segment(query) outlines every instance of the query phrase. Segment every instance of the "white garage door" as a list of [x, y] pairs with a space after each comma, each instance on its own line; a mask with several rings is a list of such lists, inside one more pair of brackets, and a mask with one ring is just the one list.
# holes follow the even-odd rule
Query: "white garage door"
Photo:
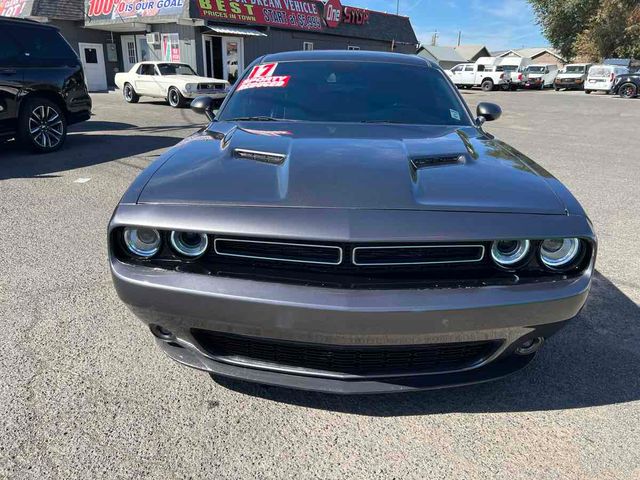
[[89, 91], [103, 91], [107, 90], [106, 70], [102, 44], [84, 43], [79, 43], [80, 57], [84, 70], [87, 84]]

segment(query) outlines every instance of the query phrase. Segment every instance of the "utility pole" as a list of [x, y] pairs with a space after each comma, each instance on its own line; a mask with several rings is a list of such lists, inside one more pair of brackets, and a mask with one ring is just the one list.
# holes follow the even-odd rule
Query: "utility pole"
[[457, 46], [459, 46], [461, 45], [461, 31], [460, 29], [458, 33]]
[[397, 15], [399, 15], [399, 6], [400, 0], [397, 0], [396, 16]]
[[431, 45], [434, 46], [438, 45], [437, 44], [437, 40], [439, 36], [437, 29], [433, 34], [432, 37]]

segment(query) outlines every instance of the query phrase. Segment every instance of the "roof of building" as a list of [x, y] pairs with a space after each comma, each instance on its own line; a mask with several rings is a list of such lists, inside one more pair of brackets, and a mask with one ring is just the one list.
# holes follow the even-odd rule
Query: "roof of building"
[[289, 51], [264, 55], [261, 62], [309, 61], [341, 61], [345, 60], [358, 61], [371, 61], [387, 63], [400, 63], [410, 65], [424, 66], [427, 64], [433, 66], [433, 62], [418, 56], [398, 53], [370, 51], [362, 50], [358, 51], [338, 50], [315, 50], [311, 51]]
[[474, 59], [474, 57], [483, 56], [489, 56], [489, 52], [485, 45], [461, 45], [454, 47], [454, 50], [466, 60]]
[[50, 19], [71, 20], [84, 20], [84, 0], [34, 0], [31, 16], [38, 17], [45, 17]]
[[[453, 62], [463, 63], [468, 60], [463, 57], [456, 51], [454, 47], [442, 46], [429, 46], [421, 45], [418, 51], [418, 55], [423, 56], [427, 58], [431, 57], [436, 59], [436, 61]], [[428, 55], [424, 55], [425, 51]]]
[[334, 34], [343, 36], [382, 40], [401, 44], [417, 46], [419, 42], [418, 41], [410, 21], [408, 17], [389, 14], [369, 10], [369, 19], [367, 23], [361, 25], [349, 24], [342, 22], [335, 28], [331, 29], [323, 29], [322, 34]]
[[533, 58], [545, 53], [548, 53], [554, 56], [563, 61], [565, 60], [557, 50], [549, 47], [535, 47], [531, 48], [514, 49], [498, 52], [493, 52], [494, 55], [503, 57], [510, 56], [517, 56], [525, 58]]

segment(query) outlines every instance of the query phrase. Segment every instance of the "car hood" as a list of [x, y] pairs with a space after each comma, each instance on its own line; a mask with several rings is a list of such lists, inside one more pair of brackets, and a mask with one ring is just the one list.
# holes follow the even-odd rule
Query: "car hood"
[[208, 83], [223, 84], [228, 83], [224, 80], [217, 79], [191, 75], [167, 75], [164, 77], [168, 79], [177, 80], [185, 83]]
[[[214, 122], [209, 127], [183, 141], [167, 154], [168, 158], [149, 180], [138, 197], [138, 203], [193, 204], [280, 207], [474, 211], [555, 214], [565, 214], [565, 207], [546, 181], [549, 174], [514, 149], [472, 127], [448, 127], [280, 122]], [[250, 152], [264, 152], [266, 156]]]

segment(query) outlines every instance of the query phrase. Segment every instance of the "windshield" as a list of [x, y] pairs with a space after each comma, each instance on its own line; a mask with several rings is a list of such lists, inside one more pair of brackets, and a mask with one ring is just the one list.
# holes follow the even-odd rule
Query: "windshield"
[[612, 73], [612, 69], [609, 67], [592, 67], [589, 71], [589, 76], [600, 77], [607, 77]]
[[194, 71], [189, 65], [183, 64], [166, 63], [162, 63], [157, 65], [161, 75], [197, 75]]
[[222, 120], [291, 120], [296, 121], [396, 123], [442, 125], [470, 125], [471, 121], [446, 76], [438, 69], [426, 66], [416, 66], [391, 63], [331, 61], [299, 61], [257, 65], [242, 81], [227, 102], [218, 118]]
[[545, 71], [545, 67], [543, 66], [531, 66], [527, 67], [527, 72], [532, 73], [544, 73]]
[[581, 74], [585, 72], [585, 66], [570, 66], [572, 65], [568, 66], [564, 69], [565, 74], [566, 73], [581, 73]]
[[518, 66], [514, 65], [501, 65], [497, 67], [496, 66], [496, 71], [502, 71], [509, 72], [513, 72], [518, 70]]

